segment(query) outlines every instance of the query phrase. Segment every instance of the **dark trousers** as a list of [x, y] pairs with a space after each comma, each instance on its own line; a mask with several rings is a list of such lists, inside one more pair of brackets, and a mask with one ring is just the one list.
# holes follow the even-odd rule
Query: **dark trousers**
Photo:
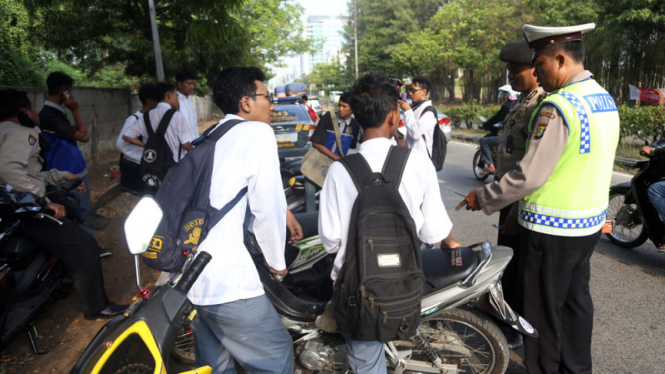
[[139, 172], [139, 165], [127, 159], [121, 155], [119, 163], [119, 167], [121, 179], [120, 180], [121, 188], [125, 191], [132, 193], [136, 195], [140, 195], [144, 188], [144, 183], [141, 179]]
[[75, 273], [75, 284], [79, 293], [82, 313], [92, 316], [107, 306], [108, 300], [105, 293], [100, 255], [101, 249], [94, 238], [84, 231], [77, 224], [66, 218], [61, 220], [64, 224], [60, 225], [50, 220], [44, 219], [40, 220], [36, 219], [22, 220], [19, 234], [29, 239], [56, 256], [71, 270]]
[[[501, 281], [503, 287], [505, 299], [515, 312], [522, 315], [523, 313], [522, 303], [523, 297], [521, 278], [519, 274], [520, 250], [520, 242], [521, 234], [511, 235], [502, 234], [502, 228], [500, 228], [498, 236], [497, 244], [512, 248], [514, 253], [512, 258], [505, 270]], [[510, 212], [512, 204], [500, 210], [499, 223], [499, 228], [503, 226]]]
[[539, 374], [568, 373], [581, 374], [592, 373], [591, 342], [593, 323], [593, 305], [589, 289], [590, 267], [590, 258], [599, 239], [601, 231], [585, 237], [561, 237], [525, 230], [522, 234], [522, 243], [524, 295], [524, 317], [538, 330], [539, 338], [525, 337], [525, 363], [529, 374]]

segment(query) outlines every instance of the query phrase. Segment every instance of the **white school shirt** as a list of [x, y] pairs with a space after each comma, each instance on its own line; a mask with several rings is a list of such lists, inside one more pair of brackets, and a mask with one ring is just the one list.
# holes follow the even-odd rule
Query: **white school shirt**
[[118, 137], [116, 141], [116, 147], [125, 157], [127, 159], [137, 164], [140, 164], [144, 148], [133, 144], [122, 139], [123, 135], [127, 135], [128, 130], [144, 115], [139, 110], [132, 115], [127, 118]]
[[[411, 109], [404, 112], [404, 121], [407, 131], [406, 141], [410, 149], [417, 149], [422, 151], [429, 155], [432, 153], [434, 128], [439, 123], [433, 113], [429, 111], [423, 114], [424, 109], [432, 105], [431, 100], [426, 100], [414, 110]], [[422, 138], [424, 134], [425, 139]]]
[[[235, 197], [242, 188], [248, 187], [248, 192], [238, 203], [218, 224], [214, 226], [196, 251], [206, 251], [212, 255], [212, 259], [188, 293], [189, 298], [194, 305], [216, 305], [259, 296], [265, 293], [255, 265], [244, 243], [243, 225], [248, 203], [252, 216], [250, 229], [255, 235], [269, 265], [276, 270], [282, 270], [286, 268], [284, 252], [286, 237], [286, 201], [282, 184], [276, 138], [270, 125], [260, 122], [251, 121], [236, 125], [217, 141], [215, 151], [210, 192], [210, 200], [213, 207], [220, 209]], [[223, 123], [230, 119], [242, 119], [234, 115], [228, 115], [219, 122]]]
[[[176, 111], [172, 118], [165, 134], [165, 139], [173, 155], [174, 161], [179, 162], [178, 154], [180, 153], [181, 158], [185, 156], [186, 152], [184, 149], [180, 149], [181, 144], [185, 144], [197, 138], [198, 134], [192, 133], [188, 126], [185, 118], [180, 112]], [[168, 110], [172, 109], [170, 105], [161, 101], [156, 107], [148, 112], [153, 131], [157, 131], [161, 119]], [[131, 138], [138, 138], [140, 135], [144, 144], [148, 142], [148, 134], [145, 127], [143, 116], [140, 116], [138, 120], [131, 126], [126, 135]]]
[[178, 96], [179, 106], [179, 110], [185, 117], [188, 123], [190, 130], [198, 136], [199, 134], [197, 123], [197, 116], [192, 101], [188, 97], [184, 95], [177, 91]]
[[[452, 226], [441, 197], [436, 171], [429, 157], [421, 152], [411, 152], [406, 164], [398, 190], [414, 221], [419, 238], [422, 242], [433, 244], [444, 239], [450, 234]], [[358, 194], [356, 187], [346, 169], [340, 162], [334, 162], [330, 167], [321, 192], [320, 199], [319, 232], [325, 250], [330, 253], [337, 253], [331, 277], [335, 281], [338, 273], [344, 262], [347, 236], [350, 222], [352, 207]], [[386, 138], [374, 138], [363, 142], [359, 147], [359, 151], [374, 172], [381, 172], [392, 142]]]

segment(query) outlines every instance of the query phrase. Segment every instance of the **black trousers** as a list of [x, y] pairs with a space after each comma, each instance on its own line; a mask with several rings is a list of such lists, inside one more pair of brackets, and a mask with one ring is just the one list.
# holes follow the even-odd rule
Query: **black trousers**
[[95, 238], [84, 231], [75, 223], [66, 218], [61, 220], [64, 224], [60, 225], [50, 220], [44, 219], [40, 220], [36, 219], [22, 220], [19, 233], [29, 239], [56, 256], [71, 270], [75, 273], [75, 284], [79, 293], [82, 312], [87, 315], [95, 314], [108, 305], [108, 300], [105, 292], [100, 254], [101, 250]]
[[539, 338], [525, 338], [525, 363], [529, 374], [573, 373], [578, 374], [592, 373], [591, 342], [593, 323], [593, 305], [589, 289], [590, 267], [590, 258], [599, 239], [601, 232], [582, 237], [561, 237], [525, 230], [522, 234], [522, 255], [524, 291], [524, 317], [538, 330]]
[[[505, 299], [515, 312], [521, 315], [523, 314], [522, 302], [523, 296], [521, 277], [519, 273], [520, 251], [521, 234], [511, 235], [502, 234], [502, 229], [499, 229], [497, 244], [512, 248], [514, 253], [512, 258], [505, 270], [501, 281], [503, 287]], [[502, 227], [511, 210], [512, 204], [500, 210], [499, 222], [499, 226]]]
[[139, 172], [139, 165], [127, 159], [121, 155], [119, 162], [119, 168], [121, 177], [120, 182], [122, 189], [128, 192], [132, 193], [136, 195], [141, 195], [144, 188], [144, 183], [141, 179]]

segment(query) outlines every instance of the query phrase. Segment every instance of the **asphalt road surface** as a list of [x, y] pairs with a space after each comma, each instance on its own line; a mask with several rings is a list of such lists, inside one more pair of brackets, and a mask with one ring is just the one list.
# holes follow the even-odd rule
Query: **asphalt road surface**
[[[612, 244], [603, 234], [591, 260], [591, 289], [595, 310], [592, 350], [594, 373], [665, 373], [665, 327], [662, 314], [665, 314], [665, 254], [658, 253], [650, 241], [635, 249], [625, 249]], [[484, 183], [476, 179], [471, 169], [472, 159], [478, 145], [452, 142], [448, 146], [448, 153], [443, 170], [438, 173], [442, 196], [453, 225], [453, 236], [465, 246], [487, 239], [495, 245], [497, 233], [492, 224], [498, 223], [498, 213], [488, 217], [483, 212], [460, 211], [455, 213], [454, 209], [469, 191], [492, 181], [491, 176]], [[511, 353], [511, 363], [507, 373], [527, 373], [522, 365], [523, 349]], [[631, 180], [628, 174], [614, 173], [613, 184]]]

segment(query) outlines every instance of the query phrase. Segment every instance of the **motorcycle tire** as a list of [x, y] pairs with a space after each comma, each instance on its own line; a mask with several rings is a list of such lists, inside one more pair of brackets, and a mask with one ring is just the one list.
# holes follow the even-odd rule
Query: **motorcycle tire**
[[178, 332], [175, 339], [174, 346], [172, 350], [172, 354], [175, 359], [184, 364], [191, 365], [196, 365], [194, 342], [193, 335], [189, 326], [183, 326]]
[[[622, 194], [612, 194], [609, 199], [606, 219], [613, 221], [612, 233], [606, 233], [606, 236], [615, 244], [624, 248], [628, 248], [630, 249], [642, 245], [648, 238], [648, 232], [645, 228], [644, 219], [640, 214], [641, 223], [639, 224], [640, 228], [629, 228], [625, 226], [616, 224], [616, 217], [621, 208], [625, 208], [625, 196]], [[637, 213], [637, 206], [632, 203], [629, 209]], [[630, 235], [624, 235], [627, 229]]]
[[[503, 374], [507, 369], [510, 360], [508, 344], [504, 335], [495, 323], [481, 315], [465, 309], [445, 309], [423, 318], [419, 327], [422, 335], [431, 343], [448, 344], [462, 344], [474, 354], [469, 358], [458, 358], [450, 359], [442, 358], [445, 363], [458, 365], [459, 369], [466, 373], [491, 374]], [[423, 357], [413, 357], [414, 359], [428, 361]]]
[[483, 181], [488, 178], [490, 174], [485, 174], [483, 173], [485, 166], [482, 160], [481, 150], [478, 150], [475, 154], [473, 158], [473, 170], [475, 177], [479, 180]]

